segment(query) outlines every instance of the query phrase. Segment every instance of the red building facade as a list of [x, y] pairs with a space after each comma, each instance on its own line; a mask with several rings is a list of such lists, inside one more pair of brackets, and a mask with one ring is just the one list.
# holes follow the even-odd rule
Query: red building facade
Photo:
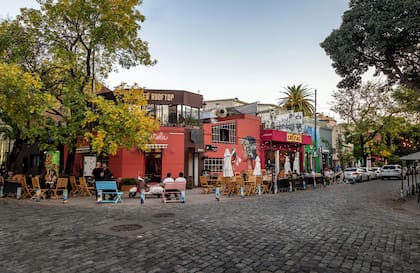
[[232, 156], [232, 163], [233, 171], [237, 173], [246, 171], [255, 167], [255, 158], [260, 152], [259, 148], [261, 143], [260, 136], [261, 123], [259, 117], [252, 115], [240, 114], [217, 119], [217, 122], [203, 125], [205, 150], [203, 161], [203, 171], [210, 173], [216, 173], [221, 176], [223, 172], [223, 162], [225, 150], [228, 149]]
[[[177, 177], [179, 172], [183, 172], [185, 177], [190, 181], [197, 180], [201, 169], [199, 165], [199, 160], [200, 156], [203, 152], [203, 131], [200, 125], [200, 112], [202, 107], [203, 99], [202, 95], [180, 90], [164, 90], [148, 89], [144, 91], [148, 102], [146, 109], [147, 113], [153, 116], [160, 121], [160, 129], [153, 134], [153, 143], [146, 144], [146, 150], [141, 150], [136, 148], [130, 149], [121, 149], [115, 156], [101, 157], [97, 159], [100, 161], [107, 161], [110, 169], [115, 177], [128, 178], [135, 178], [139, 176], [153, 182], [160, 182], [167, 173], [171, 173], [173, 177]], [[80, 165], [84, 165], [85, 157], [91, 157], [85, 147], [78, 155]], [[112, 94], [108, 94], [107, 98], [112, 99]], [[89, 175], [89, 171], [84, 170], [85, 175]]]

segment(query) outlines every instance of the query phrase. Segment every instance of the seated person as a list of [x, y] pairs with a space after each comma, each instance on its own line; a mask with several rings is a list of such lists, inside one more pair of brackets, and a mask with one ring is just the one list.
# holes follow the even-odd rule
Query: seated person
[[278, 174], [278, 175], [277, 179], [280, 180], [285, 178], [285, 175], [284, 170], [280, 170]]
[[[162, 187], [164, 187], [165, 183], [171, 182], [175, 182], [175, 180], [171, 177], [171, 173], [169, 171], [166, 175], [166, 176], [162, 181]], [[170, 193], [165, 195], [168, 200], [170, 200]], [[165, 192], [172, 192], [177, 190], [168, 190]]]
[[[99, 175], [100, 175], [98, 179], [94, 179], [100, 181], [102, 181], [113, 180], [113, 176], [110, 170], [105, 162], [103, 163], [102, 163], [100, 171], [101, 171]], [[113, 200], [117, 195], [118, 194], [108, 194], [109, 198], [109, 200]], [[103, 200], [106, 200], [106, 196], [104, 193], [103, 198]]]

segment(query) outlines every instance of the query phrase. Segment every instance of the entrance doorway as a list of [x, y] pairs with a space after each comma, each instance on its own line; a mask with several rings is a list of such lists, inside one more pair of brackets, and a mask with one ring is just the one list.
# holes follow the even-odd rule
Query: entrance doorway
[[145, 155], [146, 166], [145, 171], [145, 175], [146, 181], [153, 182], [161, 182], [162, 178], [161, 176], [162, 164], [162, 153], [160, 149], [155, 149], [157, 150], [153, 150], [150, 152], [146, 152]]

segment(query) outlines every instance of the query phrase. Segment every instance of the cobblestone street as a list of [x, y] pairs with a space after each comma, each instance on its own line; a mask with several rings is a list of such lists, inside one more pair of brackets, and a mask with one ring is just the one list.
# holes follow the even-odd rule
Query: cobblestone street
[[214, 196], [197, 194], [188, 198], [203, 201], [183, 204], [163, 204], [158, 200], [145, 200], [149, 204], [140, 205], [137, 200], [124, 198], [124, 203], [116, 205], [96, 205], [94, 199], [86, 197], [90, 206], [78, 205], [70, 199], [69, 204], [55, 203], [45, 200], [38, 202], [0, 198], [1, 231], [0, 251], [1, 255], [0, 272], [164, 272], [420, 272], [420, 207], [408, 210], [398, 201], [400, 181], [396, 180], [378, 181], [354, 184], [338, 184], [313, 190], [240, 198], [223, 198], [220, 202], [214, 201]]

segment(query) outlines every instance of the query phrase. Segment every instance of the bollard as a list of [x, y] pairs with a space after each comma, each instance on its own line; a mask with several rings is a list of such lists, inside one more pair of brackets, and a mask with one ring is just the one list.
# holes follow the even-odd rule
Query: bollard
[[258, 195], [261, 195], [262, 194], [261, 190], [261, 186], [259, 183], [257, 186], [257, 191]]
[[292, 182], [290, 180], [289, 182], [289, 192], [292, 192], [293, 190]]
[[69, 190], [65, 189], [63, 191], [63, 204], [66, 204], [68, 201], [67, 202], [68, 198], [68, 191]]
[[220, 201], [220, 188], [218, 187], [216, 187], [215, 192], [217, 202], [218, 201]]
[[97, 202], [99, 205], [102, 201], [102, 190], [97, 190]]
[[35, 195], [35, 200], [36, 202], [40, 202], [40, 198], [41, 190], [39, 189], [37, 189]]
[[181, 203], [185, 203], [185, 190], [182, 190], [181, 193], [180, 201]]
[[144, 204], [145, 202], [145, 193], [142, 189], [140, 192], [140, 204]]
[[242, 199], [244, 196], [244, 188], [242, 185], [240, 188], [240, 195]]
[[3, 197], [3, 187], [4, 186], [0, 185], [0, 198]]
[[304, 179], [303, 182], [303, 189], [306, 190], [306, 183]]
[[19, 199], [21, 198], [22, 188], [20, 187], [17, 188], [16, 198]]
[[274, 182], [274, 194], [277, 194], [278, 192], [278, 186], [276, 182]]

